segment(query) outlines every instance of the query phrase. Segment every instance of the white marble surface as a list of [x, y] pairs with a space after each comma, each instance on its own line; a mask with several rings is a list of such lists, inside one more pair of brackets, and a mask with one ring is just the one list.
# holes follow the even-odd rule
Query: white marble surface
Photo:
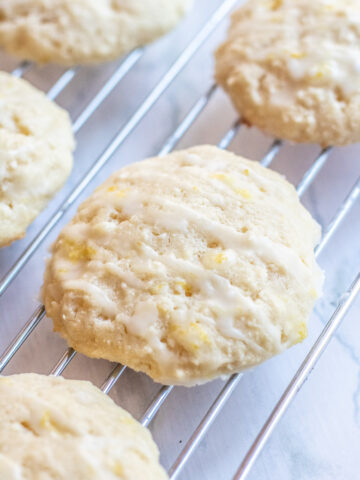
[[[359, 458], [360, 448], [360, 301], [357, 300], [314, 371], [278, 426], [249, 476], [249, 480], [360, 480]], [[245, 375], [231, 398], [180, 476], [184, 480], [202, 479], [211, 480], [230, 479], [264, 421], [334, 308], [343, 290], [348, 286], [359, 269], [360, 261], [360, 206], [359, 201], [318, 260], [326, 271], [325, 295], [318, 303], [310, 322], [310, 336], [305, 342]], [[84, 198], [113, 171], [125, 164], [155, 153], [198, 98], [212, 83], [212, 52], [225, 33], [226, 20], [208, 40], [136, 129], [117, 151], [46, 240], [0, 300], [0, 348], [1, 352], [22, 326], [36, 306], [48, 247], [66, 221], [71, 218], [80, 200]], [[29, 229], [26, 238], [0, 251], [0, 277], [5, 273], [116, 133], [158, 81], [219, 4], [221, 0], [197, 0], [195, 10], [178, 29], [146, 49], [145, 55], [113, 92], [79, 134], [74, 171], [67, 185]], [[150, 427], [161, 450], [163, 465], [169, 467], [221, 387], [223, 381], [217, 381], [191, 389], [175, 388]], [[360, 146], [335, 150], [303, 200], [305, 204], [325, 227], [360, 173]], [[32, 371], [47, 373], [66, 348], [64, 342], [52, 332], [50, 322], [45, 319], [7, 367], [5, 373]], [[217, 92], [210, 104], [178, 146], [186, 146], [207, 142], [216, 144], [237, 116], [223, 93]], [[57, 100], [75, 117], [117, 66], [117, 62], [100, 67], [81, 69]], [[143, 375], [128, 370], [110, 393], [112, 397], [139, 418], [159, 388]], [[271, 165], [295, 184], [299, 181], [319, 149], [312, 146], [286, 146]], [[99, 386], [112, 367], [109, 362], [91, 360], [79, 355], [63, 373], [68, 378], [87, 378]], [[230, 146], [231, 150], [259, 160], [272, 140], [256, 130], [243, 128]], [[63, 71], [56, 67], [32, 69], [25, 77], [46, 91]], [[0, 67], [10, 71], [16, 64], [15, 60], [0, 54]]]

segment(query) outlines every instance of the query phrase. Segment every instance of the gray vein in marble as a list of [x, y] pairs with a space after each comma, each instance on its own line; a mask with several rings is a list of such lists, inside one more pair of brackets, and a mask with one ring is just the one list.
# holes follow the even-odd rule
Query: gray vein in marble
[[[350, 344], [340, 330], [338, 330], [333, 337], [343, 348], [347, 353], [352, 361], [358, 366], [357, 379], [357, 385], [352, 397], [354, 412], [354, 419], [357, 425], [360, 429], [360, 355], [355, 350], [355, 346]], [[335, 277], [337, 281], [330, 287], [330, 291], [326, 297], [331, 299], [329, 303], [335, 310], [343, 294], [345, 281], [346, 272], [351, 270], [350, 265], [345, 264], [341, 268], [337, 269], [337, 273]], [[324, 326], [328, 321], [328, 317], [323, 312], [326, 311], [326, 305], [325, 300], [322, 300], [316, 307], [314, 311], [315, 314]]]

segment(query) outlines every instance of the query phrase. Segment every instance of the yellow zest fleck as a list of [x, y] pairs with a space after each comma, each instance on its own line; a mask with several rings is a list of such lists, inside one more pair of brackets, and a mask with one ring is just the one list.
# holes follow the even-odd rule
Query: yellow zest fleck
[[307, 325], [303, 322], [302, 324], [301, 322], [298, 332], [299, 338], [298, 342], [302, 342], [307, 336], [308, 334]]
[[178, 338], [187, 340], [188, 338], [187, 332], [186, 332], [185, 328], [175, 323], [176, 324], [171, 324], [169, 328], [169, 332], [174, 334], [176, 338]]
[[49, 430], [59, 430], [59, 429], [56, 423], [51, 417], [51, 415], [49, 411], [45, 411], [40, 421], [40, 424], [42, 428]]
[[290, 56], [295, 59], [300, 59], [306, 57], [306, 53], [302, 52], [292, 52], [291, 51]]
[[50, 414], [47, 410], [43, 415], [40, 421], [40, 423], [43, 428], [48, 428], [49, 426]]
[[152, 294], [156, 294], [160, 293], [163, 289], [164, 288], [164, 284], [160, 283], [155, 285], [150, 288], [150, 293]]
[[236, 193], [240, 195], [244, 198], [247, 199], [251, 199], [252, 197], [251, 193], [247, 190], [245, 189], [237, 188], [237, 187], [233, 178], [229, 175], [222, 173], [215, 173], [217, 174], [212, 174], [211, 177], [221, 181], [222, 182], [228, 186]]
[[62, 268], [60, 269], [58, 269], [57, 272], [61, 274], [62, 273], [67, 273], [68, 271], [68, 269]]
[[249, 169], [245, 169], [243, 172], [244, 175], [249, 176], [250, 172]]
[[280, 8], [283, 4], [283, 0], [273, 0], [272, 3], [272, 10], [276, 10]]
[[121, 422], [124, 424], [129, 425], [135, 425], [136, 423], [134, 419], [130, 417], [126, 416], [125, 416], [121, 418]]
[[[199, 324], [195, 322], [191, 322], [190, 325], [190, 327], [191, 331], [196, 332], [196, 333], [202, 342], [206, 344], [211, 344], [211, 342], [208, 335], [205, 331]], [[196, 345], [197, 349], [198, 347], [198, 345], [196, 344], [193, 344], [193, 346]]]
[[232, 186], [234, 182], [233, 183], [233, 179], [230, 175], [223, 173], [215, 173], [211, 175], [211, 178], [217, 179], [228, 185]]
[[314, 288], [312, 288], [309, 293], [310, 293], [310, 294], [313, 299], [317, 299], [318, 298], [318, 294], [316, 289]]
[[184, 331], [183, 329], [179, 327], [179, 325], [175, 323], [176, 324], [171, 324], [169, 328], [169, 331], [172, 332], [180, 331], [180, 329], [183, 333]]
[[159, 305], [157, 305], [157, 308], [160, 315], [164, 315], [164, 316], [168, 314], [168, 312], [163, 306]]
[[74, 262], [82, 260], [90, 260], [96, 255], [96, 250], [88, 245], [84, 242], [78, 242], [69, 238], [65, 238], [62, 243], [63, 246], [70, 260]]
[[215, 255], [215, 259], [214, 257], [216, 263], [220, 264], [227, 260], [227, 256], [223, 253], [219, 253]]
[[17, 129], [18, 129], [18, 133], [23, 134], [21, 135], [29, 136], [31, 135], [31, 131], [27, 126], [23, 124], [20, 118], [16, 115], [14, 115], [13, 118], [14, 123]]
[[197, 186], [193, 186], [192, 189], [193, 191], [198, 192], [199, 190]]
[[178, 285], [184, 290], [185, 294], [185, 296], [189, 297], [192, 296], [192, 286], [187, 283], [188, 282], [182, 281], [178, 281], [177, 284]]
[[281, 335], [281, 343], [286, 343], [288, 341], [288, 337], [282, 330]]
[[246, 199], [250, 200], [252, 197], [251, 193], [248, 190], [244, 189], [237, 189], [236, 192], [240, 195], [245, 199]]
[[319, 80], [331, 74], [331, 69], [329, 65], [330, 64], [324, 63], [318, 65], [314, 68], [310, 70], [310, 79], [314, 81]]
[[228, 256], [222, 251], [214, 252], [210, 250], [206, 252], [202, 258], [202, 262], [207, 269], [213, 269], [217, 267], [217, 265], [220, 265], [228, 260]]
[[171, 325], [170, 332], [174, 332], [178, 339], [178, 340], [182, 340], [183, 345], [187, 348], [194, 350], [198, 350], [202, 344], [211, 344], [211, 341], [208, 335], [202, 327], [196, 322], [192, 322], [187, 326], [180, 326], [176, 324]]
[[122, 198], [128, 193], [129, 189], [130, 188], [120, 189], [116, 186], [115, 187], [114, 185], [107, 188], [107, 192], [111, 193], [115, 193], [118, 197]]
[[283, 0], [268, 0], [264, 2], [265, 7], [271, 10], [276, 10], [280, 8], [283, 4]]
[[112, 470], [112, 471], [115, 475], [120, 477], [123, 476], [124, 472], [124, 470], [122, 464], [119, 462], [117, 462], [113, 465]]

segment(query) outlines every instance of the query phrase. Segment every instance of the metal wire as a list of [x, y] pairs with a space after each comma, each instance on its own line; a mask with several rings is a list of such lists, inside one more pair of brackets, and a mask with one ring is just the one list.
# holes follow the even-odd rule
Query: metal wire
[[315, 160], [311, 166], [306, 172], [296, 188], [299, 198], [301, 198], [324, 166], [328, 158], [331, 151], [330, 147], [322, 150]]
[[125, 76], [135, 65], [143, 55], [144, 50], [139, 48], [133, 51], [125, 57], [115, 72], [80, 114], [73, 123], [73, 128], [74, 134], [78, 132], [93, 114], [119, 83]]
[[[359, 196], [359, 186], [357, 183], [353, 188], [349, 194], [323, 234], [321, 242], [315, 251], [315, 255], [318, 256], [331, 237], [335, 232], [337, 228], [350, 210]], [[188, 459], [195, 449], [189, 441], [184, 448], [173, 465], [170, 471], [174, 475], [171, 479], [175, 478], [183, 467], [185, 462], [179, 460], [182, 458]], [[202, 438], [211, 425], [214, 419], [210, 408], [208, 412], [190, 439], [198, 445], [197, 435]], [[217, 405], [219, 401], [222, 408], [226, 402], [221, 402], [221, 400], [225, 395], [228, 399], [228, 390], [232, 390], [232, 385], [233, 377], [231, 377], [218, 396], [214, 403]], [[234, 378], [240, 378], [242, 374], [237, 374]], [[217, 412], [218, 414], [220, 410], [218, 407]], [[306, 184], [309, 188], [310, 183]], [[351, 295], [351, 299], [355, 298]], [[312, 166], [309, 170], [313, 168]], [[321, 335], [325, 332], [323, 331]], [[337, 322], [336, 317], [335, 320]]]
[[174, 387], [172, 386], [163, 386], [153, 400], [141, 419], [140, 422], [143, 426], [148, 427], [150, 423], [153, 419], [160, 408]]
[[352, 303], [360, 291], [360, 275], [359, 273], [349, 288], [345, 293], [329, 321], [321, 333], [286, 389], [259, 433], [232, 480], [245, 480], [259, 455], [262, 449], [297, 393], [300, 389], [316, 364], [350, 307]]
[[119, 364], [114, 368], [105, 381], [101, 387], [101, 389], [104, 393], [108, 394], [112, 387], [113, 387], [120, 377], [124, 372], [126, 368], [125, 366]]
[[323, 234], [322, 242], [315, 248], [315, 255], [318, 256], [326, 245], [339, 226], [351, 209], [357, 200], [360, 196], [360, 176], [348, 195], [345, 199], [337, 213]]
[[78, 69], [76, 68], [72, 68], [67, 70], [66, 70], [49, 90], [47, 93], [47, 97], [51, 100], [55, 100], [57, 96], [61, 93], [72, 80], [74, 77]]
[[[143, 415], [140, 420], [140, 422], [143, 426], [148, 427], [150, 423], [153, 419], [160, 408], [174, 387], [172, 386], [163, 386], [156, 395]], [[113, 387], [126, 370], [126, 367], [120, 364], [118, 364], [110, 373], [109, 375], [102, 385], [101, 389], [104, 393], [108, 394]]]
[[324, 166], [329, 157], [330, 152], [332, 151], [332, 147], [328, 147], [323, 149], [318, 156], [312, 166], [305, 174], [303, 178], [297, 187], [297, 191], [300, 198], [309, 186], [320, 172]]
[[12, 76], [19, 78], [23, 76], [33, 65], [31, 62], [27, 61], [22, 61], [19, 66], [11, 72]]
[[265, 167], [269, 167], [272, 162], [283, 144], [282, 140], [278, 139], [275, 139], [268, 150], [268, 151], [262, 159], [261, 158], [260, 164]]
[[241, 119], [237, 119], [234, 123], [233, 125], [220, 142], [219, 141], [218, 147], [222, 149], [223, 149], [227, 148], [235, 137], [242, 124]]
[[233, 374], [230, 378], [217, 397], [199, 424], [172, 466], [169, 471], [169, 476], [171, 480], [176, 479], [184, 466], [203, 438], [208, 429], [230, 397], [240, 380], [242, 376], [241, 374]]
[[161, 156], [165, 155], [171, 151], [192, 125], [209, 102], [218, 87], [216, 85], [212, 85], [208, 90], [194, 105], [180, 124], [176, 129], [170, 136], [166, 141], [161, 149], [157, 155]]
[[[43, 241], [69, 209], [96, 175], [137, 126], [194, 55], [228, 13], [235, 4], [237, 0], [225, 0], [215, 11], [208, 21], [201, 29], [192, 40], [155, 87], [127, 122], [120, 130], [102, 154], [92, 165], [84, 177], [77, 185], [69, 196], [63, 203], [46, 225], [43, 227], [18, 260], [11, 268], [0, 283], [0, 297], [31, 257]], [[80, 128], [83, 121], [78, 118], [75, 122], [74, 128]]]
[[64, 353], [57, 363], [49, 373], [51, 375], [53, 375], [58, 376], [62, 374], [64, 370], [75, 356], [76, 352], [73, 348], [69, 347]]
[[[144, 426], [148, 426], [172, 390], [174, 386], [163, 386], [156, 395], [140, 420], [140, 423]], [[118, 364], [110, 373], [109, 375], [102, 385], [101, 389], [104, 393], [108, 394], [113, 387], [125, 371], [127, 367], [120, 364]]]
[[23, 328], [0, 357], [0, 374], [11, 359], [36, 327], [45, 315], [45, 308], [41, 304], [34, 312], [28, 321]]

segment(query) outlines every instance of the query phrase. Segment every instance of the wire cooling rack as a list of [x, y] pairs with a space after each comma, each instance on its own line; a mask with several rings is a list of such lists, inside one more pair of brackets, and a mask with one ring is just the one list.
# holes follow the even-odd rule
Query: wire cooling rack
[[[17, 288], [22, 278], [29, 277], [29, 267], [37, 256], [42, 261], [42, 249], [55, 235], [68, 218], [94, 179], [100, 184], [102, 172], [108, 163], [122, 148], [124, 143], [134, 138], [135, 145], [145, 140], [137, 131], [148, 115], [157, 108], [168, 90], [191, 64], [193, 69], [201, 68], [201, 63], [197, 66], [197, 55], [223, 25], [229, 13], [239, 2], [232, 0], [199, 2], [196, 21], [185, 25], [180, 33], [173, 33], [173, 38], [161, 40], [163, 46], [169, 41], [176, 42], [178, 34], [182, 40], [170, 67], [164, 68], [159, 79], [140, 102], [134, 108], [124, 95], [120, 95], [120, 99], [129, 111], [128, 117], [113, 137], [102, 141], [100, 153], [84, 150], [92, 159], [89, 165], [77, 165], [75, 171], [76, 181], [65, 190], [59, 202], [52, 204], [31, 229], [30, 238], [26, 237], [19, 247], [7, 249], [10, 253], [0, 257], [0, 306], [4, 302], [3, 312], [7, 311], [7, 297], [12, 288]], [[78, 103], [82, 103], [81, 89], [87, 90], [87, 81], [95, 76], [97, 71], [111, 71], [105, 80], [100, 78], [100, 85], [73, 116], [73, 129], [78, 138], [92, 136], [99, 124], [98, 113], [105, 107], [102, 119], [109, 115], [108, 104], [124, 82], [126, 95], [126, 79], [146, 57], [147, 51], [156, 47], [136, 49], [119, 62], [97, 69], [71, 68], [61, 72], [50, 69], [45, 72], [31, 63], [23, 62], [12, 70], [13, 75], [19, 77], [35, 75], [38, 71], [38, 78], [57, 78], [51, 85], [42, 85], [52, 100], [62, 99], [62, 104], [72, 104], [71, 95], [67, 95], [77, 78], [81, 79], [78, 94]], [[335, 305], [333, 312], [285, 388], [280, 398], [262, 420], [263, 424], [253, 441], [249, 443], [240, 465], [232, 478], [238, 480], [246, 479], [260, 452], [337, 329], [359, 292], [360, 278], [358, 273]], [[207, 410], [169, 464], [169, 475], [171, 479], [178, 478], [191, 456], [199, 446], [209, 428], [230, 398], [243, 376], [238, 373], [225, 380], [207, 405]], [[151, 151], [146, 153], [164, 155], [175, 148], [203, 118], [220, 130], [222, 125], [218, 115], [204, 113], [219, 92], [216, 85], [210, 83], [179, 121], [176, 117], [173, 128], [167, 138], [159, 140], [160, 147], [157, 152]], [[6, 347], [0, 357], [0, 373], [21, 357], [25, 347], [24, 343], [35, 335], [41, 323], [46, 321], [44, 307], [40, 304], [24, 320], [22, 308], [20, 319], [16, 318], [16, 326], [21, 325], [21, 330], [12, 335], [2, 333]], [[323, 253], [357, 204], [360, 196], [359, 168], [351, 174], [353, 184], [338, 204], [324, 227], [322, 239], [316, 250], [317, 257]], [[314, 186], [334, 152], [331, 147], [314, 154], [308, 151], [307, 168], [302, 173], [296, 187], [300, 197], [305, 197]], [[167, 400], [174, 387], [164, 386], [159, 388], [139, 417], [143, 426], [152, 426], [156, 415]], [[249, 134], [242, 125], [241, 119], [235, 119], [218, 143], [219, 147], [225, 149], [238, 138]], [[264, 167], [271, 167], [287, 147], [281, 139], [274, 139], [259, 160]], [[55, 375], [61, 375], [75, 357], [80, 357], [72, 348], [66, 348], [48, 372]], [[129, 369], [121, 365], [115, 365], [100, 386], [107, 395]], [[37, 348], [51, 348], [52, 342], [57, 353], [62, 342], [49, 332], [42, 339]], [[25, 354], [21, 364], [31, 364], [32, 355]], [[211, 2], [214, 10], [207, 19], [204, 14]], [[207, 478], [228, 478], [232, 477], [207, 473]], [[101, 370], [107, 362], [87, 360], [93, 364], [101, 364]], [[190, 471], [188, 478], [205, 478]], [[109, 121], [117, 128], [117, 119], [113, 115]], [[153, 135], [155, 126], [148, 126], [146, 131]], [[167, 122], [163, 121], [162, 126], [167, 129]], [[240, 436], [242, 431], [237, 431], [235, 435]], [[222, 461], [226, 462], [226, 451]], [[144, 67], [151, 69], [150, 63]], [[14, 339], [8, 344], [9, 337]]]

